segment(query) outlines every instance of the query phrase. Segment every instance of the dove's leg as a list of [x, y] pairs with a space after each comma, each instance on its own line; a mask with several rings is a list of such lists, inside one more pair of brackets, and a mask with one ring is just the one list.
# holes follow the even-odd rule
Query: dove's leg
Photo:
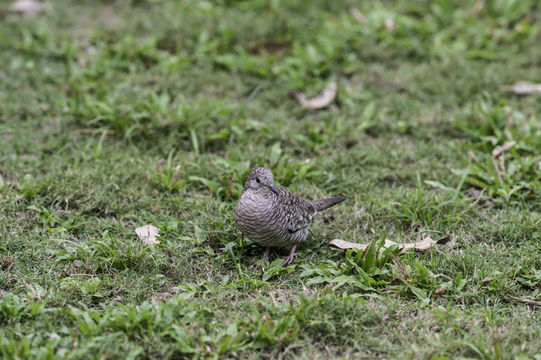
[[286, 266], [292, 263], [294, 258], [297, 254], [296, 252], [295, 254], [296, 245], [293, 245], [293, 246], [290, 252], [289, 256], [288, 256], [285, 258], [284, 259], [283, 265]]
[[270, 263], [269, 262], [270, 247], [266, 247], [266, 249], [263, 255], [263, 258], [266, 264]]

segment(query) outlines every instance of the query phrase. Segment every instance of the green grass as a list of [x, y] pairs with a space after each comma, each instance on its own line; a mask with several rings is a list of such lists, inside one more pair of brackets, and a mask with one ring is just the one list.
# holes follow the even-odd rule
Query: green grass
[[[541, 96], [518, 96], [505, 89], [518, 80], [541, 82], [541, 8], [535, 0], [439, 1], [174, 1], [49, 1], [48, 10], [31, 19], [7, 12], [10, 1], [0, 0], [0, 358], [134, 359], [139, 358], [427, 358], [540, 359], [541, 320], [539, 310], [510, 297], [541, 301]], [[307, 243], [291, 266], [283, 267], [276, 251], [269, 266], [262, 263], [262, 250], [240, 235], [231, 216], [244, 180], [253, 166], [271, 166], [277, 182], [308, 198], [344, 195], [349, 200], [319, 215]], [[287, 93], [297, 89], [316, 96], [334, 78], [340, 90], [334, 106], [318, 111], [301, 108]], [[378, 253], [384, 239], [410, 243], [425, 237], [449, 237], [453, 246], [435, 248], [424, 254], [400, 254], [393, 248]], [[152, 248], [143, 245], [133, 230], [146, 223], [160, 227], [160, 244]], [[332, 249], [326, 241], [335, 238], [372, 245], [363, 253]], [[516, 145], [504, 152], [505, 172], [495, 167], [491, 151], [510, 141]]]

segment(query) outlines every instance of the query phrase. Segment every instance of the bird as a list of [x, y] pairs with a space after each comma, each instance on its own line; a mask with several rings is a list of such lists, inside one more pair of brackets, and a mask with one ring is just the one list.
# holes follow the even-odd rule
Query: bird
[[237, 227], [244, 235], [254, 242], [266, 248], [263, 258], [267, 264], [271, 247], [285, 248], [292, 246], [289, 255], [284, 259], [283, 266], [291, 264], [297, 253], [295, 252], [297, 245], [306, 241], [309, 228], [317, 213], [344, 201], [346, 197], [338, 196], [312, 201], [303, 198], [283, 187], [275, 186], [272, 172], [268, 168], [256, 167], [250, 173], [244, 185], [243, 191], [236, 205], [234, 215]]

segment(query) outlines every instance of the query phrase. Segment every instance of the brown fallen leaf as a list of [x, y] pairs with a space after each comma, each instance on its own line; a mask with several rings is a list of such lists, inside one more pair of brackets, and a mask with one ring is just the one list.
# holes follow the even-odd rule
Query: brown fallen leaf
[[516, 142], [514, 141], [510, 141], [497, 148], [493, 150], [492, 155], [494, 157], [499, 157], [503, 152], [507, 150], [516, 144]]
[[152, 247], [156, 244], [157, 244], [161, 243], [155, 238], [159, 235], [159, 229], [156, 227], [152, 225], [146, 225], [135, 229], [136, 233], [143, 242], [144, 244], [149, 246]]
[[497, 176], [501, 183], [503, 181], [501, 175], [501, 174], [506, 172], [504, 156], [503, 157], [504, 152], [514, 146], [517, 143], [514, 141], [510, 141], [497, 148], [494, 149], [492, 153], [492, 160], [494, 169]]
[[[434, 240], [430, 237], [426, 237], [426, 238], [418, 242], [405, 244], [400, 244], [390, 240], [386, 240], [383, 246], [380, 250], [381, 253], [386, 249], [394, 245], [398, 245], [401, 253], [407, 252], [413, 250], [423, 252], [428, 250], [435, 245], [443, 245], [449, 241], [449, 237], [445, 237], [438, 240]], [[350, 249], [365, 250], [371, 244], [364, 244], [354, 243], [339, 239], [334, 239], [329, 242], [329, 245], [343, 250]]]
[[520, 298], [512, 296], [509, 296], [510, 299], [514, 301], [522, 303], [533, 306], [541, 307], [541, 301], [531, 300], [533, 299]]
[[330, 105], [335, 99], [337, 95], [337, 90], [338, 90], [336, 82], [331, 82], [323, 91], [320, 95], [309, 100], [306, 95], [302, 92], [296, 91], [291, 91], [290, 94], [292, 96], [296, 99], [301, 106], [308, 108], [315, 109], [319, 109], [324, 108]]
[[485, 277], [482, 281], [482, 283], [485, 283], [490, 282], [498, 278], [494, 276], [487, 276], [489, 277]]
[[541, 93], [541, 84], [538, 84], [525, 81], [520, 81], [509, 87], [508, 88], [508, 89], [516, 94], [527, 95], [525, 94]]
[[35, 0], [16, 0], [10, 7], [10, 11], [21, 14], [28, 17], [32, 17], [35, 16], [44, 10], [44, 6], [39, 1]]

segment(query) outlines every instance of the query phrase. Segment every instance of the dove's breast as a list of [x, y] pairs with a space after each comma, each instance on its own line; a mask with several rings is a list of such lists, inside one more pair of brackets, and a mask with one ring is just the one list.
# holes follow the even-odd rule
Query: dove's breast
[[276, 247], [287, 247], [299, 242], [305, 240], [308, 234], [308, 227], [311, 222], [313, 215], [306, 223], [296, 227], [291, 225], [299, 223], [298, 219], [299, 215], [289, 206], [284, 206], [282, 197], [284, 195], [281, 190], [281, 197], [269, 196], [265, 196], [249, 191], [244, 191], [235, 208], [235, 218], [237, 225], [241, 232], [251, 240], [263, 246]]

